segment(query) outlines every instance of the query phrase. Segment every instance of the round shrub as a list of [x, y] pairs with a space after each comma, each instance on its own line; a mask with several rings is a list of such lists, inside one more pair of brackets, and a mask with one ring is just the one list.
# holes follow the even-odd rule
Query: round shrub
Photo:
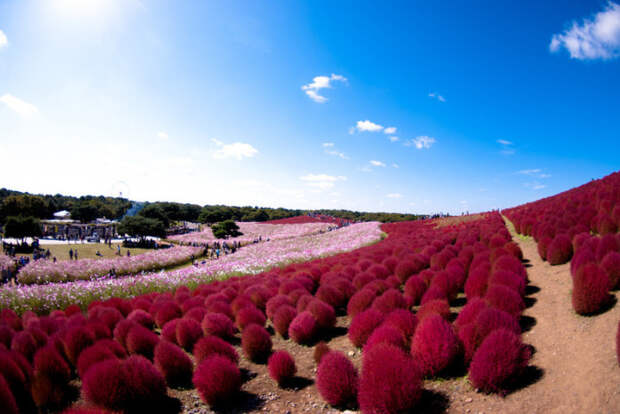
[[405, 296], [411, 299], [413, 305], [419, 305], [422, 298], [427, 289], [427, 286], [422, 279], [417, 276], [412, 276], [406, 281], [404, 288], [404, 292]]
[[313, 299], [308, 305], [305, 310], [309, 311], [314, 317], [317, 323], [318, 329], [328, 329], [334, 327], [336, 323], [336, 316], [334, 308], [328, 304], [324, 302], [319, 299]]
[[272, 323], [275, 331], [277, 333], [285, 339], [288, 335], [288, 330], [291, 323], [296, 316], [298, 312], [292, 306], [288, 305], [281, 305], [275, 312], [272, 319]]
[[28, 360], [32, 360], [33, 355], [37, 351], [38, 347], [36, 342], [33, 336], [30, 332], [26, 331], [21, 331], [14, 334], [12, 338], [11, 345], [11, 350], [19, 353], [26, 357]]
[[288, 335], [295, 343], [304, 344], [310, 342], [313, 338], [317, 330], [317, 322], [313, 315], [308, 311], [304, 311], [296, 315], [291, 322], [288, 329]]
[[411, 338], [414, 333], [418, 323], [418, 319], [416, 315], [412, 312], [408, 310], [404, 309], [396, 309], [388, 314], [384, 320], [383, 325], [389, 325], [393, 326], [399, 330], [403, 334], [405, 338]]
[[181, 347], [187, 351], [191, 350], [196, 342], [203, 336], [201, 325], [193, 319], [183, 318], [177, 323], [176, 328], [176, 343]]
[[385, 314], [386, 314], [396, 309], [407, 309], [407, 301], [400, 292], [400, 291], [394, 288], [391, 288], [386, 291], [380, 296], [376, 298], [373, 302], [372, 307], [377, 310]]
[[333, 406], [344, 406], [356, 400], [358, 387], [358, 376], [357, 371], [349, 359], [344, 355], [337, 351], [330, 351], [322, 357], [317, 369], [316, 380], [316, 386], [322, 398], [328, 403]]
[[547, 258], [547, 251], [549, 246], [552, 242], [553, 240], [551, 237], [547, 236], [543, 236], [543, 237], [539, 239], [537, 248], [538, 250], [539, 255], [543, 261], [548, 259]]
[[10, 388], [8, 383], [1, 374], [0, 376], [0, 404], [3, 408], [3, 412], [7, 414], [19, 414], [17, 403]]
[[363, 349], [364, 358], [371, 349], [380, 344], [387, 343], [391, 344], [404, 351], [407, 350], [407, 339], [399, 329], [391, 325], [386, 325], [385, 323], [375, 329], [366, 342]]
[[546, 257], [549, 264], [554, 265], [558, 265], [566, 263], [571, 259], [573, 253], [572, 244], [571, 240], [569, 236], [565, 234], [557, 234], [551, 243], [548, 247]]
[[204, 318], [207, 313], [207, 309], [203, 306], [194, 306], [184, 313], [184, 318], [189, 319], [193, 319], [200, 323], [202, 322]]
[[135, 324], [137, 323], [130, 320], [126, 319], [119, 322], [116, 326], [113, 332], [113, 336], [115, 340], [125, 348], [126, 348], [126, 337], [130, 329], [139, 324]]
[[151, 315], [147, 312], [141, 309], [135, 309], [128, 315], [127, 320], [131, 321], [143, 326], [151, 331], [154, 327], [155, 323]]
[[256, 362], [264, 362], [271, 352], [272, 348], [272, 343], [271, 338], [267, 330], [262, 326], [255, 324], [251, 324], [246, 327], [242, 333], [241, 344], [244, 353], [249, 360]]
[[187, 354], [179, 347], [168, 341], [160, 341], [155, 348], [154, 353], [154, 362], [156, 367], [164, 377], [168, 385], [172, 387], [190, 385], [193, 372], [193, 365], [191, 360]]
[[217, 336], [224, 339], [230, 338], [234, 336], [235, 332], [234, 324], [230, 318], [223, 314], [217, 313], [207, 313], [204, 317], [201, 326], [204, 336], [211, 335]]
[[523, 345], [518, 335], [513, 332], [503, 329], [499, 329], [492, 332], [482, 343], [474, 355], [469, 370], [469, 380], [475, 388], [488, 392], [501, 392], [507, 381], [520, 373], [527, 367], [531, 354], [528, 348]]
[[40, 407], [49, 407], [58, 406], [65, 398], [68, 388], [68, 384], [71, 378], [71, 369], [65, 360], [53, 346], [46, 346], [38, 350], [34, 357], [34, 373], [32, 381], [31, 390], [33, 399], [36, 405]]
[[439, 315], [444, 319], [449, 321], [451, 314], [449, 303], [444, 299], [438, 299], [429, 301], [420, 306], [417, 313], [418, 320], [421, 321], [427, 317], [435, 314]]
[[127, 355], [124, 349], [117, 341], [107, 339], [103, 339], [82, 351], [78, 359], [77, 368], [78, 374], [80, 378], [83, 378], [85, 374], [91, 366], [99, 362], [109, 359], [116, 359], [123, 358]]
[[71, 364], [75, 366], [78, 358], [81, 351], [93, 344], [95, 340], [95, 336], [92, 331], [85, 327], [75, 327], [70, 329], [65, 333], [64, 340], [64, 346], [65, 354]]
[[326, 353], [330, 351], [330, 349], [328, 345], [323, 341], [321, 341], [314, 347], [313, 358], [316, 364], [319, 364], [322, 358]]
[[335, 308], [338, 308], [346, 304], [347, 298], [341, 291], [335, 287], [330, 285], [321, 285], [317, 291], [315, 297], [325, 302]]
[[599, 263], [604, 258], [607, 253], [612, 252], [616, 252], [620, 250], [620, 246], [618, 246], [618, 242], [613, 234], [608, 234], [601, 237], [595, 251], [596, 253], [596, 259]]
[[601, 269], [606, 273], [609, 278], [610, 282], [610, 289], [616, 289], [620, 287], [620, 253], [616, 252], [609, 252], [604, 257], [600, 264]]
[[252, 305], [253, 306], [247, 306], [241, 309], [237, 312], [235, 320], [237, 328], [242, 332], [245, 328], [245, 327], [251, 324], [256, 324], [264, 327], [266, 321], [266, 317], [259, 309]]
[[428, 289], [427, 289], [422, 298], [420, 302], [421, 306], [428, 302], [438, 300], [443, 300], [448, 301], [448, 298], [443, 290], [435, 286], [433, 286]]
[[159, 338], [156, 334], [140, 325], [136, 325], [129, 330], [126, 339], [126, 347], [129, 354], [136, 354], [141, 355], [149, 359], [153, 358], [154, 349], [159, 341]]
[[232, 345], [217, 336], [206, 336], [200, 339], [195, 345], [193, 351], [194, 358], [198, 364], [207, 358], [214, 355], [218, 355], [226, 357], [236, 364], [238, 361], [238, 354]]
[[448, 367], [453, 361], [458, 354], [459, 348], [459, 343], [451, 325], [438, 315], [432, 315], [422, 320], [421, 320], [412, 339], [411, 348], [411, 353], [415, 360], [419, 362], [422, 371], [424, 375], [434, 376]]
[[160, 337], [170, 342], [175, 343], [176, 343], [176, 327], [178, 323], [181, 319], [177, 318], [167, 322], [161, 330]]
[[202, 399], [213, 408], [231, 402], [232, 398], [240, 391], [241, 383], [241, 374], [238, 367], [229, 359], [225, 357], [215, 355], [206, 359], [199, 364], [193, 376], [193, 383]]
[[524, 296], [526, 288], [527, 283], [525, 279], [511, 271], [503, 270], [495, 270], [489, 279], [489, 285], [503, 285], [512, 289], [517, 292], [520, 296]]
[[481, 297], [485, 294], [487, 287], [489, 276], [490, 266], [481, 265], [483, 266], [478, 266], [471, 271], [465, 283], [464, 291], [468, 300], [469, 300], [475, 297]]
[[265, 311], [266, 315], [269, 319], [273, 319], [273, 315], [278, 308], [283, 305], [288, 305], [292, 306], [294, 304], [288, 296], [283, 294], [280, 294], [273, 297], [267, 301]]
[[354, 294], [349, 301], [347, 305], [347, 315], [352, 318], [356, 316], [359, 313], [365, 310], [371, 306], [376, 297], [376, 293], [371, 289], [363, 288]]
[[522, 297], [514, 290], [504, 285], [490, 285], [486, 293], [484, 298], [490, 306], [492, 306], [507, 312], [516, 317], [518, 317], [525, 308], [525, 304]]
[[399, 349], [389, 344], [381, 344], [372, 348], [364, 357], [361, 377], [359, 383], [359, 392], [358, 401], [362, 413], [401, 413], [410, 412], [422, 395], [422, 373], [414, 360]]
[[124, 319], [123, 315], [118, 309], [111, 307], [105, 307], [100, 310], [97, 315], [97, 319], [101, 321], [104, 324], [112, 331], [118, 322]]
[[583, 266], [588, 263], [595, 263], [596, 261], [595, 255], [590, 248], [582, 248], [577, 250], [570, 264], [571, 274], [574, 277], [579, 269]]
[[609, 292], [610, 288], [610, 281], [607, 275], [603, 272], [599, 266], [593, 263], [588, 263], [580, 268], [573, 279], [572, 302], [575, 312], [582, 315], [594, 313], [598, 311], [607, 304], [610, 298]]
[[166, 323], [174, 319], [179, 318], [183, 316], [181, 308], [177, 304], [173, 302], [163, 302], [159, 307], [157, 311], [154, 316], [154, 319], [158, 327], [162, 328]]
[[286, 351], [282, 350], [273, 353], [269, 358], [268, 363], [268, 370], [270, 377], [276, 381], [281, 386], [292, 379], [296, 372], [296, 368], [294, 360], [290, 354]]
[[475, 298], [468, 300], [463, 308], [462, 308], [453, 324], [458, 331], [460, 327], [475, 322], [480, 312], [488, 307], [488, 306], [484, 300], [480, 298]]
[[356, 315], [351, 322], [348, 331], [348, 335], [349, 339], [356, 347], [361, 348], [366, 342], [372, 333], [384, 320], [384, 314], [372, 308], [370, 308]]

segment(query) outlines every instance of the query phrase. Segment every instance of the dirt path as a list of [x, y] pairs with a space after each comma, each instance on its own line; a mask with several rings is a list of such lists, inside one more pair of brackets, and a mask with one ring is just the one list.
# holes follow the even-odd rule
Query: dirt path
[[451, 405], [447, 412], [495, 413], [620, 413], [620, 371], [616, 357], [615, 338], [620, 317], [620, 304], [597, 316], [583, 317], [575, 314], [571, 305], [571, 293], [572, 285], [569, 264], [554, 267], [542, 261], [537, 252], [535, 240], [529, 238], [523, 239], [513, 233], [514, 240], [519, 243], [525, 258], [529, 260], [528, 272], [532, 293], [529, 297], [529, 303], [535, 302], [523, 313], [532, 326], [523, 336], [524, 341], [535, 348], [535, 353], [531, 362], [539, 371], [540, 378], [528, 386], [510, 394], [504, 399], [473, 394], [471, 404], [464, 405], [458, 404]]

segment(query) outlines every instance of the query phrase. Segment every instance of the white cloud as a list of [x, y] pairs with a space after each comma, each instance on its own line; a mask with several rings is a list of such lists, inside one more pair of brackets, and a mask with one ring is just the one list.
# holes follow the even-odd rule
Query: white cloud
[[543, 174], [545, 173], [541, 174], [540, 173], [539, 178], [550, 178], [551, 176], [551, 174]]
[[375, 160], [371, 160], [370, 163], [372, 166], [379, 167], [386, 167], [386, 164], [380, 161]]
[[4, 32], [1, 29], [0, 32], [0, 49], [4, 47], [8, 46], [8, 39]]
[[360, 132], [377, 132], [381, 131], [385, 128], [384, 127], [378, 124], [372, 122], [368, 120], [364, 120], [366, 121], [357, 121], [355, 128]]
[[395, 136], [390, 136], [389, 139], [391, 142], [395, 142], [399, 141], [399, 137]]
[[168, 140], [169, 137], [167, 133], [163, 131], [159, 131], [157, 134], [157, 137], [161, 140], [165, 141]]
[[333, 176], [325, 174], [308, 174], [299, 178], [300, 180], [305, 181], [307, 185], [313, 187], [317, 188], [321, 190], [325, 190], [334, 187], [335, 183], [339, 181], [346, 181], [347, 177], [343, 176]]
[[335, 144], [330, 142], [326, 142], [321, 145], [325, 148], [331, 147], [334, 147]]
[[30, 118], [38, 114], [38, 110], [37, 107], [14, 96], [10, 94], [6, 94], [0, 97], [0, 102], [4, 103], [7, 107], [15, 112], [24, 118]]
[[434, 98], [441, 102], [446, 102], [445, 98], [441, 95], [437, 93], [429, 93], [428, 96], [432, 98]]
[[326, 150], [325, 153], [329, 155], [336, 156], [342, 159], [348, 159], [350, 158], [343, 153], [336, 150]]
[[535, 190], [543, 189], [546, 188], [546, 185], [540, 184], [535, 184], [532, 188]]
[[432, 137], [424, 136], [419, 136], [415, 138], [406, 142], [405, 143], [406, 146], [414, 146], [418, 149], [429, 149], [435, 142], [436, 144], [436, 139]]
[[258, 154], [258, 150], [251, 145], [246, 143], [236, 142], [230, 144], [226, 144], [216, 139], [210, 139], [214, 144], [220, 148], [212, 154], [213, 158], [218, 159], [234, 158], [238, 160], [242, 160], [244, 158], [249, 158], [253, 157]]
[[394, 168], [399, 168], [399, 165], [395, 163], [393, 163], [390, 165]]
[[324, 103], [329, 99], [319, 94], [319, 90], [327, 88], [332, 88], [332, 81], [346, 82], [348, 80], [341, 75], [331, 74], [331, 76], [318, 76], [314, 77], [312, 82], [306, 85], [304, 85], [300, 88], [306, 93], [309, 98], [318, 103]]
[[507, 140], [499, 139], [498, 138], [497, 143], [498, 143], [504, 146], [509, 146], [513, 145], [513, 142]]
[[582, 60], [595, 59], [610, 59], [620, 56], [620, 5], [610, 1], [607, 5], [604, 11], [599, 12], [589, 19], [584, 19], [580, 25], [574, 20], [570, 28], [559, 34], [553, 34], [549, 47], [551, 52], [556, 52], [562, 48], [568, 50], [571, 58]]
[[384, 133], [390, 135], [396, 133], [397, 129], [396, 127], [388, 127], [384, 129]]
[[398, 199], [402, 198], [403, 197], [402, 194], [398, 193], [390, 193], [386, 195], [387, 198]]
[[518, 174], [527, 175], [533, 175], [537, 174], [541, 172], [541, 169], [524, 169], [526, 170], [521, 170], [517, 172]]

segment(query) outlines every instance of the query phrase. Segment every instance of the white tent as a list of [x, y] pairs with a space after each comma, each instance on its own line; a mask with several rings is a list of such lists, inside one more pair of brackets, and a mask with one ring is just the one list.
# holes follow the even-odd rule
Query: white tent
[[66, 210], [62, 210], [54, 213], [54, 217], [57, 219], [69, 219], [71, 216], [70, 212]]

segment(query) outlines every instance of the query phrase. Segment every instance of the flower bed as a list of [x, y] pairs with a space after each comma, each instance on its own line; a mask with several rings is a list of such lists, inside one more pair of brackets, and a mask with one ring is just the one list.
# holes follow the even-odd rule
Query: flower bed
[[15, 264], [14, 260], [10, 257], [6, 255], [2, 254], [0, 254], [0, 272], [2, 272], [10, 268], [14, 268]]
[[183, 285], [195, 286], [216, 279], [226, 278], [232, 275], [253, 274], [274, 266], [281, 266], [289, 263], [313, 259], [352, 250], [381, 240], [382, 233], [378, 222], [368, 222], [353, 225], [337, 230], [316, 235], [308, 235], [291, 239], [274, 240], [245, 247], [236, 252], [205, 264], [172, 271], [137, 275], [116, 279], [104, 278], [95, 280], [12, 287], [6, 287], [0, 291], [0, 308], [10, 308], [20, 313], [27, 310], [33, 310], [39, 313], [44, 313], [73, 304], [78, 304], [83, 307], [96, 300], [102, 300], [113, 297], [131, 297], [145, 293], [168, 291]]
[[271, 224], [252, 222], [237, 222], [240, 232], [244, 234], [234, 238], [224, 239], [217, 239], [212, 233], [211, 228], [207, 227], [202, 231], [197, 233], [191, 233], [172, 236], [168, 239], [181, 244], [199, 244], [203, 245], [215, 242], [225, 242], [229, 243], [236, 242], [243, 244], [251, 243], [260, 238], [264, 241], [268, 239], [273, 240], [285, 239], [307, 235], [315, 234], [326, 231], [334, 224], [318, 222], [294, 224]]
[[152, 271], [178, 265], [189, 261], [192, 256], [196, 257], [202, 255], [203, 247], [175, 246], [168, 249], [161, 249], [129, 257], [121, 257], [106, 259], [82, 259], [74, 261], [65, 261], [53, 262], [49, 260], [34, 260], [22, 268], [18, 274], [17, 279], [20, 284], [39, 284], [65, 282], [71, 282], [81, 280], [90, 280], [106, 276], [113, 270], [116, 275], [123, 275], [134, 274], [145, 271]]

